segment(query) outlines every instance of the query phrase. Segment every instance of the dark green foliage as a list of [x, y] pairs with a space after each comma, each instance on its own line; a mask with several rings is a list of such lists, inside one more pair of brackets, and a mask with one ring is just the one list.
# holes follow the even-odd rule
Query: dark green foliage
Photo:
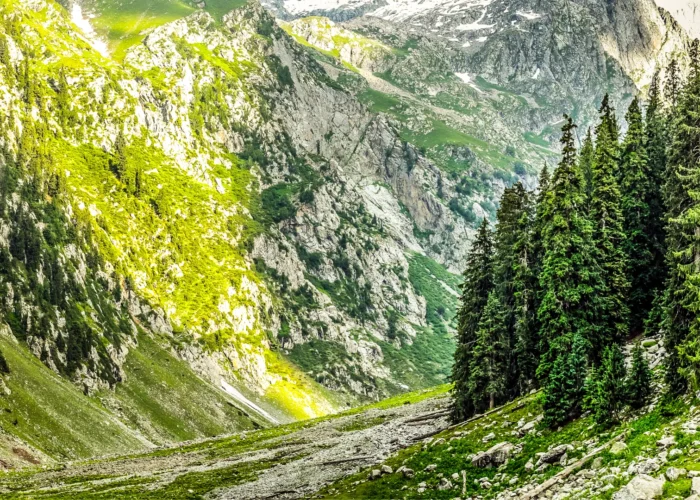
[[626, 382], [627, 395], [630, 406], [637, 409], [642, 407], [648, 403], [651, 395], [652, 372], [644, 355], [644, 350], [640, 342], [636, 342], [632, 351], [632, 362], [628, 378]]
[[535, 278], [533, 274], [532, 229], [533, 212], [529, 194], [519, 182], [511, 188], [507, 188], [503, 194], [498, 212], [495, 239], [494, 281], [498, 298], [504, 310], [504, 317], [506, 328], [506, 336], [504, 340], [508, 346], [507, 380], [508, 394], [512, 398], [523, 392], [533, 381], [537, 364], [538, 352], [534, 306]]
[[494, 408], [497, 400], [501, 400], [506, 393], [507, 383], [507, 372], [508, 334], [504, 304], [500, 302], [498, 295], [495, 291], [491, 291], [477, 328], [475, 342], [471, 355], [468, 386], [474, 407], [478, 411]]
[[563, 157], [554, 174], [538, 215], [544, 222], [541, 230], [542, 252], [542, 266], [539, 278], [542, 294], [538, 314], [541, 325], [540, 336], [542, 355], [537, 373], [541, 380], [547, 380], [554, 362], [566, 352], [574, 335], [580, 335], [585, 339], [591, 335], [589, 306], [594, 282], [593, 277], [591, 227], [584, 211], [583, 177], [577, 163], [574, 142], [574, 123], [568, 115], [563, 130], [562, 143]]
[[659, 226], [659, 221], [653, 221], [649, 203], [652, 198], [656, 198], [653, 192], [660, 192], [660, 186], [654, 182], [650, 169], [645, 142], [645, 131], [639, 102], [637, 98], [632, 101], [626, 116], [628, 131], [622, 146], [621, 169], [622, 208], [624, 219], [625, 242], [624, 249], [627, 257], [630, 288], [628, 299], [628, 305], [631, 312], [630, 329], [633, 334], [641, 333], [645, 320], [651, 309], [653, 300], [657, 293], [660, 285], [656, 261], [654, 240], [652, 238], [653, 230]]
[[278, 223], [293, 217], [296, 213], [296, 209], [291, 200], [291, 188], [286, 184], [278, 184], [264, 190], [261, 194], [261, 200], [262, 206], [273, 222]]
[[614, 111], [610, 106], [606, 95], [601, 106], [601, 121], [596, 131], [595, 159], [593, 169], [593, 190], [590, 207], [590, 217], [593, 227], [594, 259], [599, 272], [598, 280], [594, 284], [595, 313], [592, 317], [594, 328], [594, 335], [589, 337], [594, 357], [599, 356], [604, 346], [624, 341], [628, 333], [628, 319], [629, 313], [626, 297], [629, 290], [629, 283], [627, 277], [627, 258], [624, 250], [626, 243], [623, 214], [620, 206], [621, 196], [617, 180], [619, 147], [617, 141], [617, 126]]
[[666, 277], [666, 246], [665, 207], [662, 190], [667, 160], [666, 148], [669, 137], [666, 124], [666, 119], [663, 113], [659, 85], [658, 71], [654, 76], [649, 92], [649, 99], [646, 115], [646, 146], [648, 161], [649, 184], [651, 188], [647, 193], [646, 202], [648, 206], [649, 214], [646, 229], [651, 255], [650, 268], [647, 272], [649, 286], [656, 291], [649, 314], [646, 320], [652, 319], [655, 334], [660, 325], [662, 288]]
[[593, 197], [594, 182], [593, 179], [593, 166], [595, 159], [595, 152], [591, 129], [589, 128], [585, 139], [581, 149], [579, 163], [584, 180], [584, 189], [586, 197], [586, 202], [588, 208]]
[[626, 394], [626, 370], [624, 356], [619, 346], [615, 344], [604, 349], [600, 366], [592, 371], [586, 384], [587, 398], [587, 409], [591, 410], [598, 424], [606, 424], [617, 421], [627, 399]]
[[667, 211], [667, 254], [668, 274], [664, 299], [664, 340], [668, 355], [666, 362], [666, 381], [670, 391], [677, 394], [685, 390], [688, 379], [696, 380], [695, 368], [687, 366], [688, 362], [692, 364], [697, 355], [697, 334], [695, 325], [699, 306], [695, 275], [700, 271], [700, 250], [698, 246], [698, 210], [700, 206], [698, 196], [698, 183], [700, 179], [700, 151], [697, 146], [700, 142], [700, 126], [696, 118], [700, 112], [700, 76], [696, 40], [694, 47], [690, 80], [679, 98], [673, 117], [671, 145], [669, 151], [664, 194]]
[[461, 421], [473, 414], [474, 408], [469, 386], [472, 351], [476, 338], [476, 331], [487, 303], [489, 295], [493, 288], [493, 247], [492, 234], [488, 226], [488, 222], [484, 219], [479, 227], [476, 238], [469, 253], [460, 300], [460, 308], [458, 312], [457, 342], [452, 377], [454, 385], [453, 394], [454, 398], [451, 414], [452, 421]]
[[0, 374], [9, 374], [11, 371], [9, 367], [8, 363], [5, 357], [1, 351], [0, 352]]
[[586, 341], [579, 333], [561, 339], [559, 343], [561, 347], [553, 363], [546, 383], [543, 402], [545, 423], [551, 427], [555, 427], [565, 423], [581, 413], [585, 391], [585, 375], [587, 368], [587, 356], [588, 346]]

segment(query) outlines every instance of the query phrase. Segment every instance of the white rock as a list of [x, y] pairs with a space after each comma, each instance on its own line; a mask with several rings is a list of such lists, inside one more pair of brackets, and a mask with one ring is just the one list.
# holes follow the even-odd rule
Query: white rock
[[644, 474], [640, 474], [632, 479], [625, 487], [613, 495], [613, 500], [650, 500], [659, 497], [663, 494], [663, 486], [665, 482], [664, 478], [656, 479], [651, 476]]

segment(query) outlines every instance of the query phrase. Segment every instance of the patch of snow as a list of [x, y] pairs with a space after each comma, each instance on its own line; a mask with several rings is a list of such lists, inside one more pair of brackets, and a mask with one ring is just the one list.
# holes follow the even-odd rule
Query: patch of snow
[[485, 8], [480, 18], [473, 22], [473, 23], [461, 25], [456, 27], [455, 29], [461, 31], [474, 31], [493, 28], [494, 25], [480, 24], [485, 19], [487, 12], [488, 8]]
[[487, 36], [483, 36], [476, 39], [477, 42], [482, 43], [486, 42], [488, 38]]
[[532, 78], [536, 80], [539, 76], [541, 71], [539, 67], [538, 67], [533, 75], [533, 77]]
[[73, 4], [71, 11], [71, 20], [83, 33], [92, 47], [96, 50], [104, 57], [109, 58], [109, 50], [107, 44], [99, 38], [93, 27], [88, 19], [84, 17], [81, 6], [77, 2]]
[[528, 20], [534, 20], [543, 17], [539, 14], [531, 12], [527, 12], [517, 11], [516, 14]]
[[467, 84], [471, 82], [471, 78], [469, 74], [467, 73], [455, 73], [455, 77], [456, 76], [465, 83]]
[[274, 424], [279, 424], [280, 422], [267, 412], [251, 401], [247, 398], [239, 391], [222, 379], [221, 382], [221, 388], [228, 394], [236, 400], [246, 406], [254, 410], [255, 412], [264, 417]]

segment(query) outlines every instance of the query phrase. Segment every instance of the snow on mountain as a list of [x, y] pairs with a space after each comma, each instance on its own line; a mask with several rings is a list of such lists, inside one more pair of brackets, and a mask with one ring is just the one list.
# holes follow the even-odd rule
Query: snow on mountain
[[692, 37], [700, 37], [700, 0], [656, 0], [657, 4], [670, 12], [676, 19], [689, 33]]

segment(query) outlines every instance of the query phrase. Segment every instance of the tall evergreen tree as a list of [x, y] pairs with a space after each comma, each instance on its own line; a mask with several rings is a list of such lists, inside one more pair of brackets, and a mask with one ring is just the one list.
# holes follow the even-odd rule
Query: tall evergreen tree
[[513, 288], [515, 308], [514, 347], [514, 355], [517, 367], [517, 391], [521, 394], [536, 383], [536, 371], [540, 353], [538, 336], [539, 326], [537, 319], [537, 297], [539, 286], [536, 273], [534, 234], [534, 221], [535, 215], [531, 195], [518, 183], [516, 187], [522, 202], [522, 206], [515, 230], [516, 235], [513, 250], [517, 258], [515, 263]]
[[560, 350], [552, 365], [549, 376], [545, 384], [544, 400], [543, 404], [544, 410], [544, 418], [547, 425], [554, 427], [565, 423], [581, 413], [585, 392], [585, 376], [587, 368], [587, 352], [589, 348], [587, 341], [579, 334], [564, 337], [566, 349]]
[[700, 113], [700, 82], [698, 53], [696, 41], [692, 55], [691, 74], [689, 81], [678, 100], [678, 105], [672, 117], [672, 142], [669, 150], [664, 199], [667, 212], [667, 233], [666, 237], [668, 274], [664, 296], [663, 326], [665, 347], [668, 353], [665, 378], [670, 392], [678, 394], [687, 388], [687, 379], [692, 373], [684, 373], [684, 360], [691, 360], [694, 347], [692, 339], [686, 346], [682, 355], [678, 348], [688, 341], [688, 336], [697, 317], [695, 309], [697, 292], [693, 290], [694, 275], [698, 272], [697, 252], [695, 248], [699, 240], [697, 215], [698, 167], [700, 160], [700, 128], [697, 117]]
[[680, 98], [682, 85], [681, 81], [679, 65], [677, 60], [673, 57], [666, 70], [665, 95], [666, 100], [671, 108], [675, 109], [677, 106]]
[[475, 409], [481, 411], [494, 408], [497, 401], [506, 395], [507, 379], [508, 334], [506, 322], [506, 310], [500, 301], [498, 294], [494, 289], [490, 294], [476, 331], [476, 339], [472, 354], [468, 385]]
[[493, 248], [492, 233], [485, 218], [479, 228], [468, 257], [466, 269], [463, 275], [464, 279], [458, 314], [457, 341], [452, 377], [454, 383], [451, 416], [452, 420], [456, 422], [464, 420], [473, 414], [474, 410], [473, 399], [469, 389], [470, 369], [473, 348], [476, 341], [476, 331], [487, 303], [489, 295], [493, 288]]
[[581, 149], [579, 163], [584, 179], [584, 189], [586, 196], [586, 204], [589, 208], [593, 197], [594, 182], [593, 181], [593, 167], [595, 155], [593, 137], [589, 127]]
[[673, 140], [669, 157], [669, 165], [675, 179], [668, 179], [669, 184], [675, 182], [677, 186], [669, 186], [667, 193], [675, 196], [667, 201], [669, 215], [668, 230], [668, 248], [669, 278], [667, 282], [667, 306], [664, 324], [666, 349], [674, 349], [667, 360], [667, 380], [671, 389], [680, 390], [684, 388], [686, 381], [690, 381], [694, 389], [700, 386], [700, 326], [697, 321], [700, 315], [700, 235], [700, 137], [700, 45], [696, 39], [691, 48], [691, 70], [688, 82], [679, 100]]
[[534, 339], [531, 330], [534, 326], [532, 320], [532, 310], [533, 280], [531, 263], [532, 253], [530, 248], [531, 240], [532, 218], [529, 195], [520, 182], [506, 189], [502, 197], [497, 216], [495, 243], [494, 281], [499, 300], [504, 309], [507, 332], [506, 340], [508, 347], [507, 379], [508, 397], [518, 396], [525, 385], [524, 373], [520, 363], [528, 365], [527, 373], [532, 374], [531, 360], [526, 358], [532, 351], [532, 346], [526, 343]]
[[659, 185], [654, 185], [645, 144], [645, 133], [643, 120], [638, 98], [632, 101], [626, 116], [628, 130], [622, 148], [621, 169], [622, 210], [624, 218], [625, 244], [624, 248], [628, 264], [628, 277], [630, 285], [628, 304], [630, 312], [630, 330], [636, 334], [643, 332], [644, 321], [648, 315], [660, 285], [658, 271], [656, 267], [655, 243], [651, 234], [659, 225], [653, 221], [649, 203], [659, 189]]
[[628, 310], [626, 296], [629, 289], [629, 283], [627, 279], [627, 260], [623, 249], [625, 244], [624, 221], [620, 203], [621, 196], [617, 181], [618, 162], [617, 124], [614, 116], [614, 112], [606, 95], [601, 106], [601, 121], [596, 130], [595, 160], [593, 170], [593, 179], [594, 187], [590, 210], [590, 215], [593, 225], [593, 234], [595, 262], [600, 270], [600, 279], [596, 281], [594, 294], [595, 304], [595, 331], [589, 339], [594, 357], [598, 358], [604, 347], [612, 343], [621, 343], [628, 333]]
[[593, 393], [588, 396], [589, 406], [593, 413], [596, 421], [601, 424], [617, 421], [627, 399], [626, 392], [626, 369], [624, 356], [618, 344], [613, 344], [605, 348], [602, 357], [601, 365], [592, 374], [592, 379], [585, 387]]
[[669, 137], [659, 86], [660, 77], [657, 71], [653, 77], [649, 92], [649, 99], [646, 115], [646, 145], [651, 189], [648, 194], [649, 220], [647, 234], [650, 241], [650, 250], [652, 254], [652, 269], [649, 273], [649, 278], [653, 288], [657, 290], [653, 302], [652, 310], [647, 319], [648, 328], [656, 334], [660, 324], [663, 294], [658, 292], [663, 288], [667, 273], [666, 262], [666, 248], [665, 207], [663, 192], [664, 179], [667, 162], [667, 155], [666, 150]]
[[570, 117], [565, 116], [566, 122], [563, 128], [562, 143], [562, 159], [554, 174], [538, 215], [545, 222], [541, 233], [543, 256], [542, 266], [539, 279], [542, 292], [538, 313], [540, 324], [541, 360], [537, 372], [539, 380], [547, 380], [556, 360], [570, 348], [573, 336], [577, 334], [586, 339], [590, 334], [590, 296], [593, 291], [591, 226], [584, 211], [583, 177], [577, 163], [576, 150], [574, 144], [574, 124]]
[[644, 355], [644, 349], [639, 341], [635, 343], [632, 352], [632, 361], [630, 370], [626, 385], [627, 396], [630, 406], [637, 409], [642, 407], [648, 403], [651, 393], [652, 372]]

